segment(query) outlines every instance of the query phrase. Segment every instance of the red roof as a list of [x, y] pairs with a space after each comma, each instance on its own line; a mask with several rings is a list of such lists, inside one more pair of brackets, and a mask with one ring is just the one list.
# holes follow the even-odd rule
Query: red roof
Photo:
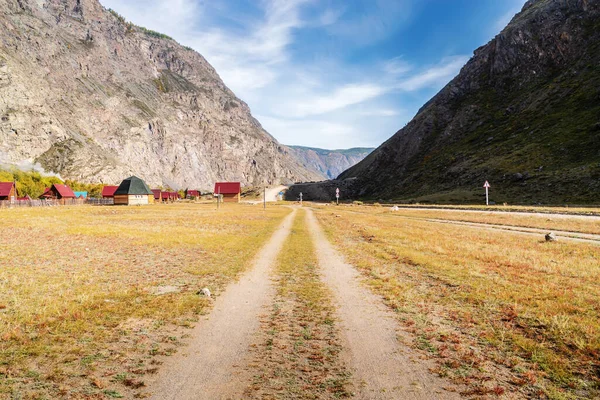
[[118, 186], [104, 186], [102, 190], [102, 197], [112, 197], [114, 196], [114, 192], [117, 190]]
[[151, 191], [152, 191], [154, 195], [154, 199], [157, 200], [159, 200], [161, 197], [161, 190], [159, 189], [151, 189]]
[[69, 186], [62, 184], [54, 184], [53, 186], [61, 197], [64, 198], [76, 198], [76, 197], [73, 191]]
[[[62, 184], [53, 184], [52, 187], [46, 189], [40, 198], [53, 198], [56, 192], [58, 198], [76, 198], [75, 194], [69, 186]], [[52, 190], [54, 187], [55, 191]]]
[[197, 190], [187, 190], [186, 193], [189, 196], [196, 196], [196, 197], [200, 196], [200, 192]]
[[14, 184], [13, 182], [0, 182], [0, 196], [5, 197], [9, 196]]
[[219, 182], [215, 183], [214, 193], [217, 194], [239, 194], [241, 191], [241, 186], [240, 182]]

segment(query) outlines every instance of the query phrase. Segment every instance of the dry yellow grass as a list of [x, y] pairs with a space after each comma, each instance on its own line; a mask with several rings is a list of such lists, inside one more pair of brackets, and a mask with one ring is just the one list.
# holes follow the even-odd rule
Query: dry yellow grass
[[[399, 206], [406, 209], [417, 208], [425, 208], [437, 210], [449, 209], [462, 210], [496, 211], [509, 212], [531, 212], [540, 213], [578, 215], [593, 215], [600, 216], [600, 207], [594, 206], [566, 206], [562, 207], [556, 206], [533, 206], [511, 205], [455, 205], [433, 204], [403, 204]], [[375, 203], [376, 206], [381, 204]]]
[[[533, 213], [516, 215], [508, 212], [494, 212], [476, 211], [465, 209], [464, 211], [458, 210], [400, 208], [399, 210], [393, 211], [393, 215], [425, 219], [437, 219], [502, 225], [565, 231], [595, 234], [600, 234], [600, 219], [592, 217], [587, 217], [582, 215], [548, 214], [544, 213], [540, 214]], [[352, 207], [353, 211], [358, 212], [367, 212], [370, 214], [382, 214], [391, 212], [389, 207]]]
[[159, 362], [155, 356], [173, 353], [185, 333], [182, 327], [190, 326], [212, 303], [197, 292], [206, 286], [215, 294], [249, 265], [252, 258], [289, 210], [281, 207], [271, 207], [265, 212], [260, 207], [228, 204], [217, 211], [214, 205], [183, 204], [140, 207], [68, 207], [3, 210], [1, 218], [8, 230], [3, 236], [0, 248], [0, 384], [0, 397], [31, 398], [55, 398], [61, 396], [80, 398], [120, 397], [143, 385], [143, 374], [155, 372]]
[[420, 219], [398, 218], [389, 213], [378, 212], [376, 207], [342, 208], [326, 208], [318, 209], [317, 216], [336, 245], [365, 275], [370, 286], [384, 297], [388, 305], [395, 309], [406, 330], [414, 334], [414, 346], [439, 360], [439, 373], [469, 386], [465, 394], [482, 395], [508, 393], [518, 397], [591, 398], [600, 395], [599, 377], [600, 363], [600, 246], [560, 242], [547, 243], [540, 238], [519, 235], [508, 232], [492, 232], [472, 227], [437, 224]]

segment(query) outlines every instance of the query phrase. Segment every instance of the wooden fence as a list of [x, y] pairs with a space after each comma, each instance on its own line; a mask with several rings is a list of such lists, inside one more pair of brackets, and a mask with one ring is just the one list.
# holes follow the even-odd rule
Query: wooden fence
[[43, 199], [21, 200], [17, 200], [13, 201], [9, 200], [4, 200], [0, 201], [0, 208], [10, 208], [33, 207], [46, 207], [65, 206], [82, 205], [86, 204], [93, 205], [113, 205], [113, 198], [103, 198], [99, 199], [93, 198], [87, 199]]

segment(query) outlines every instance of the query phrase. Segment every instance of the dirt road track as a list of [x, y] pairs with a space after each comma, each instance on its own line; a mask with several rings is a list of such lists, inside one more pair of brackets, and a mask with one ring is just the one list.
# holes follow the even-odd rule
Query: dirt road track
[[476, 228], [480, 228], [490, 230], [495, 230], [508, 231], [523, 234], [534, 235], [540, 238], [543, 238], [545, 234], [551, 231], [559, 238], [577, 242], [590, 243], [600, 245], [600, 235], [566, 231], [545, 229], [508, 225], [502, 225], [461, 221], [425, 218], [413, 218], [416, 219], [422, 219], [429, 222], [440, 223], [455, 225], [462, 225]]
[[393, 312], [384, 306], [382, 300], [360, 284], [358, 271], [352, 266], [347, 264], [326, 238], [314, 216], [310, 208], [307, 213], [308, 226], [312, 234], [324, 280], [332, 290], [337, 304], [343, 343], [345, 348], [343, 358], [352, 372], [357, 392], [355, 398], [372, 400], [381, 399], [456, 399], [461, 397], [457, 394], [443, 389], [451, 384], [429, 372], [429, 367], [434, 366], [433, 362], [419, 359], [415, 351], [399, 342], [398, 337], [400, 333]]
[[230, 285], [223, 294], [216, 299], [214, 308], [209, 315], [198, 323], [191, 334], [192, 342], [182, 352], [167, 360], [154, 382], [148, 382], [149, 391], [155, 400], [164, 400], [241, 399], [243, 390], [251, 378], [248, 372], [235, 366], [243, 364], [254, 334], [259, 326], [259, 315], [263, 307], [272, 296], [272, 289], [269, 277], [269, 271], [289, 233], [296, 214], [295, 209], [283, 222], [257, 256], [251, 270], [236, 283]]

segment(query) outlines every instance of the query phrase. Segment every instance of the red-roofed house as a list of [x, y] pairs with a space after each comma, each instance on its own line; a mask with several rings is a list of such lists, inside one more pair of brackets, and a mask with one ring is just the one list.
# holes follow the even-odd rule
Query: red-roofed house
[[186, 189], [185, 193], [185, 197], [188, 199], [200, 198], [200, 191], [196, 190], [190, 190]]
[[160, 189], [151, 189], [151, 190], [153, 193], [155, 202], [161, 202], [162, 200], [162, 193]]
[[17, 192], [15, 182], [0, 182], [0, 200], [7, 200], [16, 199], [17, 195]]
[[60, 200], [67, 199], [75, 199], [76, 197], [73, 191], [69, 186], [62, 184], [53, 184], [51, 187], [46, 189], [44, 193], [39, 198], [46, 199], [56, 199]]
[[102, 197], [105, 198], [114, 198], [114, 194], [118, 187], [119, 186], [104, 186], [102, 190]]
[[240, 202], [241, 194], [241, 186], [240, 182], [216, 182], [214, 189], [214, 194], [216, 195], [220, 194], [224, 202]]

